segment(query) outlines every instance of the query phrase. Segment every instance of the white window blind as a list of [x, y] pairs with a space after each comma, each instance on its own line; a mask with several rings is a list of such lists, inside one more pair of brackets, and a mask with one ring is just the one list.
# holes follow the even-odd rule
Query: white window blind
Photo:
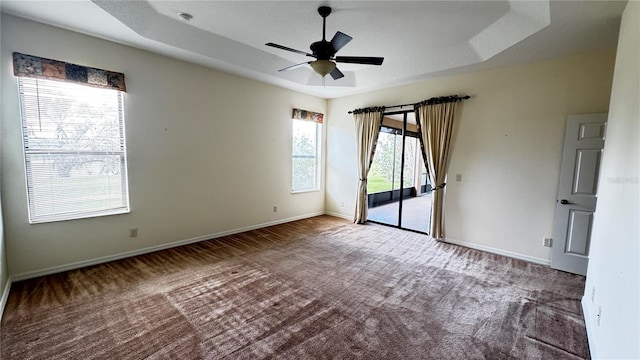
[[300, 192], [318, 190], [320, 187], [319, 177], [320, 173], [320, 134], [321, 124], [313, 121], [292, 119], [293, 123], [292, 128], [293, 132], [292, 155], [292, 192]]
[[121, 91], [91, 87], [65, 82], [22, 77], [18, 79], [20, 99], [29, 215], [30, 223], [49, 222], [124, 213], [129, 212], [123, 107], [123, 96]]

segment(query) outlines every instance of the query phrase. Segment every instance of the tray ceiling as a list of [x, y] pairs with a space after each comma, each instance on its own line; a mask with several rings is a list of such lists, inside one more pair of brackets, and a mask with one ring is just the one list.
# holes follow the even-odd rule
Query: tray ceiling
[[[431, 77], [538, 60], [585, 51], [615, 46], [620, 17], [626, 2], [604, 1], [334, 1], [327, 2], [299, 1], [113, 1], [102, 0], [60, 1], [5, 1], [0, 4], [5, 12], [96, 36], [325, 98], [338, 97], [417, 81]], [[273, 42], [310, 53], [309, 44], [322, 39], [322, 19], [316, 11], [319, 5], [330, 5], [334, 10], [327, 20], [327, 38], [331, 38], [336, 31], [341, 31], [355, 38], [338, 53], [342, 56], [380, 56], [386, 58], [382, 66], [338, 64], [345, 77], [336, 81], [327, 76], [324, 81], [307, 66], [283, 73], [276, 70], [311, 59], [305, 56], [268, 47], [263, 44]], [[178, 16], [181, 11], [194, 15], [190, 21], [185, 21]]]

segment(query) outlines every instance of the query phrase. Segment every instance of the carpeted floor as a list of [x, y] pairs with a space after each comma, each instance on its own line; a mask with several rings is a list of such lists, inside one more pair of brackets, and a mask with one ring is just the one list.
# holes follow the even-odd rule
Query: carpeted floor
[[13, 284], [1, 324], [1, 359], [259, 359], [263, 358], [306, 359], [570, 359], [589, 358], [586, 334], [579, 301], [583, 292], [584, 278], [538, 265], [431, 240], [427, 236], [378, 225], [353, 225], [348, 221], [327, 216], [308, 219]]

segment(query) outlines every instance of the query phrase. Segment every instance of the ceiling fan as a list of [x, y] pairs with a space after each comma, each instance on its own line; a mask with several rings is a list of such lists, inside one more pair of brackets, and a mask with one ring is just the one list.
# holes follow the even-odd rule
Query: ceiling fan
[[340, 56], [335, 56], [336, 53], [352, 40], [352, 37], [339, 31], [334, 36], [330, 42], [326, 40], [326, 17], [331, 13], [332, 9], [327, 6], [322, 6], [318, 8], [318, 12], [323, 19], [323, 40], [312, 43], [310, 47], [312, 54], [270, 42], [264, 45], [316, 58], [316, 60], [293, 65], [277, 71], [285, 71], [309, 64], [315, 72], [324, 77], [329, 73], [335, 81], [345, 76], [336, 66], [336, 63], [347, 63], [371, 65], [382, 65], [384, 58], [378, 57]]

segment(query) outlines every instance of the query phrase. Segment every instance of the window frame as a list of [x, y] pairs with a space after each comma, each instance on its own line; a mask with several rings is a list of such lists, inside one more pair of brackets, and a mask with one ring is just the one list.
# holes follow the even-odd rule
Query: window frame
[[[26, 116], [24, 92], [23, 86], [35, 86], [38, 90], [39, 82], [64, 83], [71, 87], [88, 87], [88, 86], [76, 83], [38, 78], [17, 77], [20, 116], [20, 122], [22, 141], [22, 152], [24, 164], [25, 187], [27, 199], [27, 208], [29, 224], [49, 223], [131, 213], [129, 187], [127, 154], [124, 105], [124, 92], [119, 90], [102, 88], [103, 91], [117, 91], [118, 139], [120, 150], [116, 151], [112, 149], [106, 150], [97, 150], [67, 149], [55, 150], [44, 148], [38, 148], [32, 149], [30, 144], [28, 120]], [[112, 206], [99, 210], [89, 210], [85, 209], [66, 211], [58, 211], [52, 214], [36, 215], [33, 208], [38, 201], [35, 197], [34, 188], [38, 186], [30, 174], [33, 174], [33, 164], [32, 155], [56, 155], [100, 155], [119, 156], [121, 189], [123, 204], [118, 206]], [[23, 84], [23, 82], [33, 82], [30, 84]], [[39, 94], [38, 96], [38, 106], [40, 106]], [[38, 119], [42, 118], [38, 114]]]
[[[321, 177], [322, 165], [321, 166], [322, 159], [321, 155], [322, 129], [322, 123], [305, 119], [297, 119], [293, 118], [291, 125], [292, 134], [291, 145], [291, 186], [290, 186], [292, 194], [296, 194], [312, 192], [316, 192], [321, 190], [321, 183], [322, 175]], [[294, 134], [296, 122], [303, 123], [313, 123], [315, 126], [315, 164], [315, 179], [313, 188], [299, 189], [294, 189], [293, 179], [294, 173], [294, 159], [297, 157], [301, 157], [301, 155], [296, 156], [294, 153]]]

